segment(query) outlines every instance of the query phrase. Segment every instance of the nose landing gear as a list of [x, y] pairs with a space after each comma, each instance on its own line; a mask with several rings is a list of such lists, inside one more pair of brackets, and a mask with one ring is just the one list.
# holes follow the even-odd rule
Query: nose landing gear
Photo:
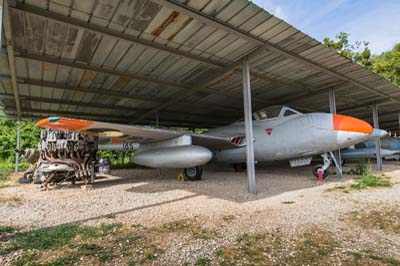
[[335, 158], [332, 152], [328, 152], [330, 153], [325, 153], [321, 155], [323, 159], [324, 164], [315, 166], [313, 170], [313, 175], [319, 179], [321, 181], [326, 178], [329, 174], [329, 167], [333, 161], [335, 165], [338, 165], [338, 163]]

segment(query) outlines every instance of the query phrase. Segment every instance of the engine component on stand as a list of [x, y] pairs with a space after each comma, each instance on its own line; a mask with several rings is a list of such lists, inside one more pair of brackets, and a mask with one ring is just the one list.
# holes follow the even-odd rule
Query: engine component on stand
[[98, 148], [98, 137], [87, 135], [75, 132], [60, 130], [49, 130], [42, 130], [40, 140], [38, 147], [40, 154], [35, 177], [43, 180], [43, 187], [47, 187], [48, 183], [59, 183], [65, 181], [70, 181], [74, 184], [76, 180], [83, 180], [85, 185], [93, 182], [94, 176], [94, 168], [96, 160], [96, 155]]

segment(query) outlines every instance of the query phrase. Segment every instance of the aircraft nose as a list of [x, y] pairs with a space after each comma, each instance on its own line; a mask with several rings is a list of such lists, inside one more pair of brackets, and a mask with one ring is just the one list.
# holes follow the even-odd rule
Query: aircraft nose
[[368, 134], [372, 134], [373, 130], [372, 126], [368, 123], [362, 120], [353, 117], [342, 115], [336, 114], [332, 114], [333, 120], [333, 126], [334, 130], [341, 131], [354, 132]]

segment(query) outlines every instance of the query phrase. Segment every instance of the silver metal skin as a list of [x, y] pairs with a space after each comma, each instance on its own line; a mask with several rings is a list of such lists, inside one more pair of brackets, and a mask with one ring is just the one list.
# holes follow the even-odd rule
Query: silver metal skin
[[122, 143], [103, 143], [98, 145], [98, 150], [105, 150], [122, 151], [131, 151], [139, 149], [139, 144], [137, 143], [126, 142]]
[[212, 152], [208, 149], [204, 147], [195, 145], [187, 145], [185, 146], [181, 146], [161, 148], [150, 150], [139, 151], [131, 160], [137, 164], [155, 168], [187, 168], [194, 167], [206, 164], [211, 160], [212, 156]]
[[[302, 114], [290, 108], [284, 106], [281, 111], [278, 117], [262, 121], [254, 114], [253, 128], [254, 134], [254, 152], [256, 161], [265, 161], [282, 160], [305, 157], [345, 148], [364, 141], [368, 138], [370, 134], [360, 132], [356, 132], [336, 130], [333, 127], [333, 115], [326, 113], [318, 113]], [[214, 152], [214, 160], [229, 163], [238, 163], [246, 161], [246, 153], [245, 148], [239, 148], [235, 149], [227, 149]], [[231, 125], [209, 131], [208, 134], [221, 137], [230, 136], [244, 136], [244, 127], [243, 122], [237, 122]], [[289, 116], [283, 116], [287, 109], [295, 113]]]
[[[369, 158], [376, 158], [376, 149], [374, 146], [373, 148], [369, 148], [351, 149], [347, 149], [342, 151], [342, 159], [348, 159]], [[380, 149], [381, 156], [384, 158], [393, 156], [400, 153], [400, 150], [399, 150]]]

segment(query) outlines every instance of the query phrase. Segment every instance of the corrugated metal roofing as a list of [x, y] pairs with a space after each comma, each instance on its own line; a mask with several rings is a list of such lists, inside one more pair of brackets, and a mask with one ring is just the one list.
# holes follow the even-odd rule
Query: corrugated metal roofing
[[[344, 57], [247, 0], [93, 0], [83, 1], [61, 0], [19, 0], [9, 9], [18, 92], [21, 104], [21, 116], [36, 118], [52, 115], [74, 116], [91, 119], [131, 123], [154, 123], [157, 111], [160, 124], [169, 126], [212, 127], [229, 123], [241, 117], [243, 107], [240, 62], [247, 57], [250, 63], [253, 110], [272, 104], [286, 104], [304, 111], [328, 111], [328, 88], [336, 88], [338, 112], [357, 116], [371, 121], [372, 112], [369, 105], [379, 102], [380, 124], [387, 128], [398, 128], [398, 117], [400, 98], [400, 89], [379, 76]], [[11, 81], [7, 57], [4, 53], [1, 58], [0, 102], [6, 107], [6, 115], [16, 115], [17, 109]]]

